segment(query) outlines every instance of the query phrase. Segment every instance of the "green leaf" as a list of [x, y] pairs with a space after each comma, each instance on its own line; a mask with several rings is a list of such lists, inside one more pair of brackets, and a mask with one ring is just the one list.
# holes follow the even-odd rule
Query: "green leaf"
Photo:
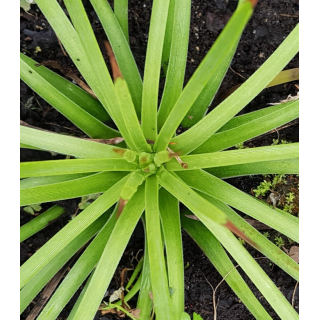
[[142, 274], [141, 284], [139, 294], [137, 305], [137, 309], [141, 310], [139, 320], [149, 320], [150, 318], [151, 311], [153, 308], [153, 302], [150, 297], [150, 292], [152, 292], [150, 276], [150, 266], [149, 259], [148, 244], [145, 217], [144, 219], [145, 214], [143, 214], [141, 219], [143, 223], [144, 228], [145, 240], [144, 261], [143, 265]]
[[249, 175], [268, 174], [299, 174], [299, 158], [294, 158], [292, 159], [281, 160], [273, 161], [269, 161], [257, 162], [235, 165], [225, 166], [206, 169], [204, 170], [215, 176], [223, 179], [233, 177]]
[[73, 0], [71, 5], [70, 0], [64, 1], [75, 29], [57, 2], [53, 1], [39, 0], [37, 3], [42, 12], [46, 17], [77, 67], [80, 72], [84, 77], [104, 107], [110, 115], [116, 124], [122, 135], [125, 139], [127, 144], [131, 147], [132, 143], [128, 135], [116, 98], [113, 83], [92, 30], [91, 26], [82, 4], [81, 0]]
[[117, 208], [115, 208], [112, 215], [97, 235], [83, 253], [69, 272], [51, 298], [37, 319], [40, 320], [53, 320], [57, 319], [58, 315], [90, 273], [94, 268], [100, 258], [105, 246], [109, 239], [115, 224], [117, 220], [116, 215]]
[[53, 201], [75, 198], [91, 194], [103, 192], [111, 187], [128, 174], [127, 172], [101, 172], [103, 173], [98, 173], [85, 177], [72, 180], [55, 183], [21, 190], [20, 195], [20, 205], [24, 205], [42, 202], [43, 203]]
[[[188, 218], [183, 215], [182, 214], [181, 219], [183, 227], [187, 232], [191, 236], [204, 252], [220, 273], [228, 284], [254, 316], [257, 319], [271, 319], [271, 318], [264, 309], [242, 278], [225, 252], [222, 246], [215, 236], [200, 222]], [[226, 230], [226, 234], [230, 232]], [[256, 263], [252, 258], [251, 259]]]
[[42, 161], [24, 162], [20, 164], [20, 178], [43, 176], [63, 175], [68, 174], [95, 172], [106, 171], [134, 171], [138, 169], [137, 165], [129, 163], [124, 159], [114, 158], [110, 158], [106, 159], [82, 159], [56, 160]]
[[[172, 140], [172, 142], [178, 143], [171, 148], [176, 152], [180, 151], [183, 155], [189, 153], [195, 149], [208, 139], [220, 128], [233, 117], [266, 87], [271, 80], [276, 76], [297, 53], [299, 49], [298, 37], [299, 31], [299, 26], [297, 26], [271, 56], [244, 84], [205, 117], [190, 129]], [[244, 5], [249, 2], [250, 1], [244, 3]]]
[[[20, 141], [23, 143], [40, 148], [44, 150], [53, 151], [59, 153], [73, 156], [81, 158], [121, 158], [121, 156], [114, 152], [114, 147], [107, 145], [82, 139], [64, 135], [52, 133], [23, 126], [20, 126]], [[122, 148], [117, 147], [118, 150]]]
[[59, 270], [76, 252], [98, 232], [106, 221], [110, 214], [105, 214], [98, 219], [87, 228], [70, 243], [65, 247], [55, 259], [50, 261], [45, 267], [22, 288], [20, 295], [20, 312], [22, 312], [41, 290]]
[[162, 188], [159, 192], [159, 207], [166, 253], [169, 287], [174, 289], [174, 293], [171, 297], [172, 305], [174, 314], [178, 317], [184, 310], [184, 270], [183, 255], [180, 220], [179, 201], [168, 192]]
[[127, 178], [125, 177], [109, 189], [86, 209], [84, 210], [67, 225], [53, 237], [33, 255], [21, 266], [20, 281], [21, 288], [25, 285], [46, 265], [58, 255], [61, 251], [66, 246], [83, 231], [87, 228], [119, 199], [121, 190]]
[[70, 174], [57, 176], [37, 177], [28, 178], [20, 180], [20, 190], [21, 190], [42, 186], [72, 180], [92, 175], [91, 173], [82, 173], [78, 174]]
[[73, 319], [91, 320], [96, 313], [100, 303], [117, 267], [124, 250], [144, 209], [144, 185], [142, 185], [126, 205], [115, 226], [107, 244], [103, 252], [90, 282], [82, 297], [80, 302], [73, 314]]
[[155, 144], [155, 150], [160, 151], [165, 150], [179, 125], [203, 89], [224, 59], [225, 55], [230, 51], [241, 35], [242, 31], [253, 12], [252, 4], [248, 1], [237, 9], [204, 59], [193, 75], [184, 89], [162, 128]]
[[167, 274], [164, 256], [160, 222], [159, 207], [158, 184], [157, 177], [154, 175], [147, 178], [145, 190], [145, 203], [146, 207], [145, 211], [146, 221], [146, 228], [149, 258], [152, 293], [154, 301], [154, 307], [157, 319], [162, 320], [171, 319], [173, 315], [170, 297]]
[[158, 95], [160, 70], [163, 46], [167, 19], [170, 0], [154, 0], [152, 6], [152, 12], [150, 21], [150, 25], [144, 73], [142, 100], [142, 120], [141, 118], [142, 129], [146, 139], [155, 141], [157, 137], [157, 117]]
[[248, 236], [253, 241], [257, 244], [257, 249], [263, 254], [271, 260], [292, 277], [299, 282], [299, 265], [290, 257], [283, 251], [281, 250], [253, 227], [237, 214], [237, 213], [224, 203], [212, 197], [202, 193], [199, 194], [219, 208], [228, 216], [229, 220]]
[[119, 77], [115, 81], [115, 90], [117, 98], [122, 114], [125, 123], [129, 133], [132, 140], [135, 145], [135, 149], [139, 152], [152, 152], [151, 146], [147, 144], [146, 140], [142, 132], [141, 126], [138, 120], [132, 100], [126, 82], [123, 78]]
[[274, 309], [280, 317], [282, 319], [298, 319], [298, 315], [291, 305], [273, 282], [261, 268], [239, 241], [229, 230], [217, 223], [201, 212], [198, 212], [198, 217], [216, 238], [220, 241], [223, 246], [237, 262], [265, 298]]
[[114, 13], [119, 23], [127, 41], [129, 44], [129, 39], [128, 20], [128, 0], [116, 0], [114, 4]]
[[35, 3], [35, 0], [20, 0], [20, 7], [24, 9], [25, 11], [29, 11], [31, 7], [32, 6], [30, 5]]
[[264, 108], [256, 111], [251, 112], [238, 116], [234, 117], [231, 119], [217, 131], [217, 133], [221, 133], [221, 132], [229, 130], [234, 129], [237, 127], [244, 125], [250, 122], [264, 117], [277, 111], [281, 110], [294, 103], [295, 102], [290, 102], [282, 104], [281, 104]]
[[[253, 162], [260, 162], [291, 159], [299, 157], [299, 143], [294, 143], [290, 144], [287, 144], [272, 146], [261, 147], [227, 151], [184, 156], [180, 157], [183, 162], [188, 164], [187, 170], [193, 170], [202, 168], [221, 167], [230, 165], [245, 164]], [[170, 171], [182, 171], [186, 170], [174, 158], [171, 161], [165, 164], [166, 169]]]
[[[102, 122], [109, 121], [110, 117], [100, 102], [85, 91], [76, 85], [43, 66], [36, 67], [35, 65], [37, 62], [22, 54], [20, 54], [20, 58], [22, 61], [23, 70], [20, 70], [25, 79], [21, 78], [31, 87], [37, 85], [37, 87], [39, 94], [45, 90], [34, 80], [40, 79], [45, 82], [47, 87], [53, 88], [53, 91], [58, 93], [62, 98], [59, 100], [73, 102], [73, 108], [79, 109], [80, 107], [84, 111], [80, 113], [86, 115], [88, 112], [92, 117], [97, 119]], [[53, 101], [52, 105], [55, 107], [55, 105], [57, 98], [52, 96], [52, 91], [43, 93], [48, 97], [55, 100], [48, 100], [48, 102]], [[114, 133], [118, 133], [114, 137], [120, 136], [120, 133], [110, 129]], [[61, 103], [61, 110], [63, 110], [63, 103]], [[73, 117], [73, 121], [77, 121], [76, 117]], [[25, 68], [27, 72], [23, 72]], [[88, 118], [88, 120], [93, 121]]]
[[54, 205], [54, 206], [50, 208], [29, 222], [20, 227], [20, 242], [22, 242], [33, 235], [49, 225], [49, 224], [60, 216], [65, 212], [64, 208], [61, 207], [57, 205]]
[[239, 143], [255, 137], [260, 135], [280, 126], [289, 122], [299, 117], [299, 101], [296, 101], [283, 104], [283, 108], [256, 119], [248, 122], [233, 129], [228, 130], [215, 134], [204, 143], [193, 151], [192, 153], [202, 153], [219, 151], [233, 146]]
[[227, 221], [226, 215], [219, 209], [193, 191], [189, 186], [166, 170], [162, 167], [158, 169], [157, 175], [158, 179], [161, 185], [173, 195], [180, 201], [182, 202], [191, 210], [197, 215], [198, 212], [205, 213], [211, 219], [220, 224], [225, 224]]
[[161, 129], [169, 114], [179, 97], [182, 90], [184, 79], [187, 56], [189, 35], [190, 18], [191, 0], [171, 0], [170, 4], [163, 51], [162, 61], [163, 67], [166, 71], [166, 80], [164, 89], [158, 114], [158, 127]]
[[297, 242], [299, 242], [298, 236], [299, 230], [298, 219], [290, 214], [278, 209], [274, 209], [263, 202], [243, 192], [223, 181], [213, 176], [206, 172], [199, 170], [184, 172], [177, 172], [177, 175], [192, 188], [202, 192], [211, 196], [235, 208], [260, 221], [278, 231], [286, 235]]
[[[118, 0], [114, 3], [115, 9], [115, 13], [113, 13], [108, 1], [100, 0], [90, 0], [90, 1], [94, 8], [105, 31], [114, 53], [121, 72], [128, 85], [131, 96], [135, 106], [139, 119], [141, 114], [142, 88], [142, 82], [141, 77], [129, 45], [128, 32], [126, 28], [124, 19], [127, 19], [127, 4], [124, 3], [129, 0]], [[120, 15], [121, 19], [119, 21]]]

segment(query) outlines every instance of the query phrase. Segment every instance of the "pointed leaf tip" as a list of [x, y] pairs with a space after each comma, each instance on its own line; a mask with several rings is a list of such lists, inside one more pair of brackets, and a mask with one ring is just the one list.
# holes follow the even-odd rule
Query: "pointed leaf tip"
[[115, 80], [120, 77], [120, 78], [124, 78], [123, 77], [120, 70], [117, 62], [113, 51], [108, 41], [104, 41], [105, 48], [106, 48], [109, 59], [111, 66], [113, 74], [113, 79]]

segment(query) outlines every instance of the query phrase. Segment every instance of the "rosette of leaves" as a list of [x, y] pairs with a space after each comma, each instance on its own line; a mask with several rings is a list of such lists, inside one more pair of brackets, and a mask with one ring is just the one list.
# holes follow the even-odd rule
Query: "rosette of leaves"
[[[298, 143], [236, 150], [225, 150], [237, 144], [267, 132], [298, 117], [298, 100], [269, 107], [240, 116], [235, 116], [272, 81], [298, 52], [298, 25], [266, 62], [239, 88], [206, 115], [206, 110], [214, 97], [229, 66], [242, 33], [253, 12], [256, 1], [250, 0], [241, 1], [227, 24], [187, 84], [183, 87], [187, 54], [191, 4], [189, 0], [153, 0], [143, 82], [128, 44], [127, 15], [127, 1], [116, 1], [114, 12], [106, 0], [90, 0], [110, 41], [106, 43], [112, 68], [112, 77], [105, 63], [81, 0], [64, 0], [70, 21], [57, 1], [37, 0], [37, 4], [50, 23], [71, 58], [90, 88], [89, 93], [26, 56], [21, 54], [21, 79], [86, 134], [86, 138], [61, 135], [21, 125], [21, 146], [68, 155], [68, 159], [21, 163], [21, 205], [24, 206], [103, 193], [98, 197], [21, 266], [21, 313], [46, 284], [79, 249], [91, 240], [41, 312], [38, 319], [55, 319], [80, 286], [86, 283], [68, 319], [93, 319], [108, 287], [136, 224], [142, 217], [145, 228], [145, 247], [143, 267], [138, 287], [139, 295], [137, 306], [140, 319], [149, 319], [153, 307], [157, 319], [180, 319], [184, 310], [184, 270], [181, 235], [181, 226], [192, 236], [223, 277], [234, 267], [227, 254], [232, 256], [282, 319], [298, 319], [297, 313], [275, 285], [239, 241], [237, 237], [244, 239], [298, 281], [298, 264], [246, 222], [232, 208], [239, 210], [298, 242], [298, 219], [286, 212], [276, 209], [233, 187], [224, 180], [229, 177], [259, 174], [286, 174], [298, 172]], [[254, 316], [258, 319], [271, 319], [237, 271], [233, 270], [226, 278], [227, 282]], [[165, 86], [159, 106], [158, 101], [159, 83], [161, 64], [166, 72]], [[176, 130], [181, 124], [186, 130], [177, 136]], [[190, 219], [185, 215], [195, 215], [198, 220]], [[112, 121], [115, 126], [109, 127], [106, 121]], [[117, 146], [103, 143], [121, 142]]]

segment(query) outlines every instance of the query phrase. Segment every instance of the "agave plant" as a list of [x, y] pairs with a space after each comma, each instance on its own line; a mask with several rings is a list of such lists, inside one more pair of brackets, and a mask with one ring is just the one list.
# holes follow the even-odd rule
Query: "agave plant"
[[[137, 306], [130, 318], [149, 319], [153, 308], [157, 319], [187, 319], [184, 313], [184, 269], [181, 234], [181, 226], [189, 233], [224, 277], [234, 266], [226, 252], [232, 256], [282, 319], [297, 319], [298, 315], [276, 286], [242, 245], [234, 234], [244, 239], [295, 279], [298, 279], [298, 264], [245, 221], [233, 208], [243, 212], [298, 242], [298, 219], [290, 214], [270, 206], [228, 184], [224, 179], [231, 177], [258, 174], [298, 173], [298, 143], [237, 150], [226, 150], [237, 144], [267, 132], [298, 117], [298, 101], [291, 101], [239, 116], [235, 116], [266, 87], [273, 81], [298, 51], [298, 25], [265, 63], [239, 88], [210, 112], [205, 114], [219, 87], [230, 64], [243, 30], [251, 16], [257, 1], [251, 0], [240, 1], [235, 12], [185, 87], [183, 86], [188, 44], [191, 0], [154, 0], [152, 10], [143, 82], [128, 43], [127, 0], [115, 0], [114, 12], [106, 0], [90, 0], [109, 39], [105, 42], [112, 68], [113, 80], [107, 67], [81, 0], [64, 0], [70, 21], [57, 1], [37, 0], [37, 5], [46, 17], [86, 82], [79, 81], [83, 89], [26, 56], [21, 53], [21, 77], [24, 82], [84, 132], [85, 136], [75, 137], [58, 134], [23, 125], [21, 129], [21, 147], [49, 151], [68, 156], [64, 159], [21, 163], [21, 206], [80, 197], [99, 193], [103, 193], [63, 228], [21, 266], [21, 313], [40, 291], [79, 249], [88, 244], [39, 315], [38, 319], [55, 319], [81, 285], [86, 283], [68, 319], [93, 319], [103, 298], [138, 221], [142, 218], [145, 228], [145, 248], [141, 274], [125, 301], [139, 291]], [[233, 270], [225, 280], [257, 319], [271, 319], [237, 271]], [[23, 227], [22, 241], [46, 226], [47, 222], [62, 214], [64, 210], [56, 205]], [[166, 75], [164, 91], [158, 106], [158, 96], [161, 65]], [[181, 124], [186, 129], [182, 134], [175, 133]], [[189, 214], [196, 216], [198, 220], [187, 218]], [[113, 121], [113, 129], [106, 124]]]

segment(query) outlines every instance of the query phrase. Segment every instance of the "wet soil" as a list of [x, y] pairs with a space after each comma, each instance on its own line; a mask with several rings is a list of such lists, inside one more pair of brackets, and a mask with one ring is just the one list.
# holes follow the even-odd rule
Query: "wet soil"
[[[297, 24], [299, 17], [299, 0], [265, 0], [259, 2], [253, 16], [246, 27], [231, 65], [221, 86], [218, 95], [234, 86], [242, 83], [261, 66]], [[187, 82], [236, 8], [237, 0], [192, 0], [190, 39], [185, 79]], [[191, 315], [193, 311], [199, 314], [206, 320], [213, 318], [212, 291], [205, 278], [215, 287], [222, 279], [210, 262], [188, 235], [183, 232], [184, 259], [189, 265], [185, 272], [185, 301], [186, 311]], [[64, 56], [55, 34], [40, 11], [34, 4], [28, 14], [21, 11], [20, 37], [21, 51], [37, 61], [52, 60], [58, 61], [62, 66], [70, 66], [79, 75], [70, 58]], [[21, 81], [21, 120], [38, 127], [60, 133], [65, 133], [80, 136], [84, 135], [72, 123], [49, 105]], [[152, 3], [152, 0], [138, 1], [129, 0], [129, 16], [130, 46], [142, 75], [143, 71]], [[21, 244], [21, 265], [25, 261], [67, 223], [71, 215], [75, 212], [80, 199], [58, 202], [64, 206], [67, 212], [48, 227]], [[254, 318], [229, 287], [223, 282], [217, 293], [218, 304], [217, 319], [233, 319], [250, 320]], [[244, 114], [267, 106], [267, 104], [277, 102], [297, 93], [296, 81], [266, 89], [240, 112]], [[136, 263], [133, 257], [144, 245], [142, 227], [140, 223], [136, 229], [120, 263], [119, 267], [109, 288], [118, 289], [120, 281], [120, 270], [125, 267], [130, 267]], [[279, 268], [266, 259], [256, 260], [290, 302], [296, 282]], [[274, 138], [295, 142], [299, 140], [299, 124], [297, 123], [285, 129], [259, 138], [247, 144], [248, 147], [271, 145]], [[244, 192], [250, 193], [263, 180], [262, 176], [240, 177], [226, 180]], [[29, 161], [58, 159], [60, 156], [53, 156], [49, 153], [25, 149], [21, 149], [21, 161]], [[84, 0], [95, 32], [100, 43], [105, 39], [104, 32], [89, 2]], [[245, 280], [273, 319], [279, 319], [268, 303], [243, 272], [239, 269]], [[66, 319], [78, 295], [78, 291], [57, 319]], [[115, 316], [97, 314], [96, 320], [121, 319]], [[298, 54], [286, 67], [286, 69], [298, 67]], [[33, 218], [21, 210], [21, 225]], [[32, 304], [22, 315], [20, 319], [26, 319], [32, 308]], [[298, 312], [299, 299], [297, 290], [295, 298], [295, 307]], [[262, 256], [253, 249], [247, 248], [254, 257]], [[43, 204], [43, 211], [53, 204]], [[215, 108], [217, 98], [209, 108]], [[162, 79], [159, 86], [163, 86]]]

